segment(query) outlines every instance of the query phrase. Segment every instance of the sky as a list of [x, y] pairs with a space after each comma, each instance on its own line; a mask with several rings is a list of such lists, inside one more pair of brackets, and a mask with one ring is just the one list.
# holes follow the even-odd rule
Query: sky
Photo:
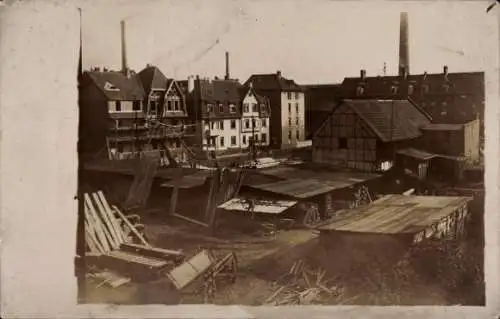
[[345, 77], [359, 75], [360, 69], [365, 69], [368, 76], [382, 75], [385, 62], [387, 74], [396, 74], [398, 66], [399, 30], [400, 11], [408, 12], [409, 22], [410, 73], [440, 73], [447, 64], [450, 72], [483, 71], [492, 65], [497, 65], [498, 53], [498, 22], [495, 9], [486, 14], [487, 1], [343, 1], [321, 0], [145, 0], [139, 1], [123, 0], [110, 3], [89, 1], [83, 5], [83, 62], [86, 69], [96, 65], [119, 70], [121, 62], [120, 20], [126, 20], [126, 43], [128, 66], [138, 72], [149, 63], [158, 66], [167, 77], [181, 80], [192, 74], [204, 77], [225, 76], [225, 51], [229, 51], [231, 77], [244, 81], [253, 73], [273, 73], [280, 70], [285, 77], [293, 79], [299, 84], [330, 83], [340, 82]]

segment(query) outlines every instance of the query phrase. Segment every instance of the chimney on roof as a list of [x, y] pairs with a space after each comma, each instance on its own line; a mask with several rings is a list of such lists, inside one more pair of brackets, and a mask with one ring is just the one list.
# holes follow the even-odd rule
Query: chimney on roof
[[253, 83], [251, 80], [249, 83], [249, 87], [252, 88], [253, 88]]
[[193, 76], [189, 76], [188, 79], [188, 92], [189, 94], [193, 92], [194, 88], [194, 78]]
[[277, 73], [277, 76], [281, 78], [282, 75], [281, 70], [277, 70], [276, 75]]
[[225, 54], [225, 63], [226, 69], [225, 76], [225, 80], [229, 80], [230, 78], [229, 61], [229, 52], [226, 51]]
[[410, 74], [409, 61], [409, 35], [408, 16], [407, 12], [402, 12], [400, 16], [400, 31], [399, 54], [399, 75], [405, 78]]
[[122, 72], [126, 74], [128, 73], [128, 69], [126, 51], [126, 44], [125, 25], [125, 21], [123, 20], [119, 23], [121, 23], [121, 44]]
[[366, 70], [362, 69], [360, 71], [360, 77], [361, 79], [365, 79], [366, 75]]
[[445, 65], [443, 68], [443, 72], [445, 76], [445, 78], [448, 74], [448, 66]]

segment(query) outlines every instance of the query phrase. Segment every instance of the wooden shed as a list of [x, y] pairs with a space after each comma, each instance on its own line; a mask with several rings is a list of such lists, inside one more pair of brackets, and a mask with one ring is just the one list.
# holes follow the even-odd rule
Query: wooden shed
[[333, 266], [337, 269], [348, 269], [354, 265], [362, 263], [369, 263], [375, 260], [382, 261], [398, 260], [412, 245], [417, 244], [429, 238], [457, 238], [463, 236], [465, 232], [465, 222], [469, 215], [468, 204], [473, 198], [458, 196], [421, 196], [387, 195], [367, 205], [361, 206], [345, 212], [343, 217], [318, 227], [320, 234], [320, 245], [332, 258], [328, 266]]

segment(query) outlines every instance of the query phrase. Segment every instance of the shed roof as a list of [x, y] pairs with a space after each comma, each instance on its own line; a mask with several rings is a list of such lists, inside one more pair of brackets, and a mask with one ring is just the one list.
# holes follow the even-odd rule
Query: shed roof
[[407, 149], [402, 149], [397, 151], [396, 153], [399, 154], [405, 155], [411, 157], [421, 160], [428, 160], [437, 156], [436, 154], [432, 154], [425, 151], [420, 150], [413, 148], [405, 148]]
[[375, 99], [353, 100], [347, 99], [342, 102], [347, 105], [363, 119], [380, 139], [385, 142], [397, 141], [416, 138], [422, 135], [420, 127], [430, 124], [431, 120], [428, 114], [417, 106], [408, 100], [383, 100]]
[[416, 196], [394, 195], [387, 195], [367, 205], [360, 206], [347, 212], [342, 220], [338, 220], [317, 228], [322, 231], [340, 231], [362, 233], [396, 234], [399, 233], [416, 233], [432, 225], [446, 217], [468, 203], [473, 198], [467, 197], [435, 196]]
[[252, 188], [284, 195], [302, 199], [311, 197], [327, 193], [336, 189], [336, 187], [330, 186], [318, 181], [313, 180], [293, 179], [285, 180], [266, 184], [254, 185], [249, 185], [250, 188]]
[[198, 172], [186, 176], [182, 176], [182, 178], [178, 181], [175, 180], [175, 178], [166, 182], [161, 184], [161, 187], [167, 187], [172, 188], [176, 186], [177, 184], [177, 187], [183, 189], [187, 189], [196, 187], [204, 185], [206, 181], [208, 176], [211, 174], [210, 171], [198, 171]]
[[[255, 205], [253, 209], [254, 212], [258, 213], [275, 214], [279, 214], [294, 206], [298, 202], [294, 201], [287, 201], [279, 200], [281, 201], [265, 200], [255, 200]], [[248, 211], [248, 200], [240, 198], [234, 198], [218, 206], [220, 208], [227, 210], [240, 211], [244, 212]]]
[[422, 130], [442, 131], [458, 131], [463, 129], [465, 125], [459, 124], [455, 124], [437, 123], [431, 123], [421, 127]]

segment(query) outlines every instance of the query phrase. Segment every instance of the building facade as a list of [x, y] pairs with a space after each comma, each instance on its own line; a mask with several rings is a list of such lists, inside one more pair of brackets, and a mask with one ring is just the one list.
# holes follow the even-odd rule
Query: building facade
[[186, 85], [184, 86], [188, 93], [188, 110], [190, 123], [195, 125], [195, 134], [190, 140], [191, 145], [205, 152], [214, 151], [217, 153], [224, 152], [239, 151], [241, 148], [240, 136], [241, 128], [240, 94], [241, 84], [237, 80], [227, 79], [202, 79], [198, 77], [196, 78], [189, 78]]
[[301, 142], [305, 140], [305, 100], [304, 93], [301, 87], [292, 80], [284, 78], [280, 71], [273, 74], [261, 74], [251, 75], [244, 85], [246, 87], [252, 86], [256, 93], [261, 96], [265, 97], [269, 100], [271, 113], [270, 120], [270, 133], [271, 137], [270, 144], [273, 148], [279, 148], [284, 149], [296, 147]]
[[269, 131], [270, 121], [269, 102], [267, 98], [259, 95], [254, 91], [252, 85], [248, 88], [243, 88], [242, 93], [242, 101], [241, 106], [242, 110], [242, 114], [240, 126], [241, 130], [240, 137], [240, 142], [241, 148], [248, 148], [250, 144], [250, 140], [253, 139], [258, 147], [267, 147], [270, 143], [270, 136]]
[[419, 127], [430, 124], [430, 117], [409, 100], [343, 100], [331, 113], [315, 133], [313, 139], [313, 162], [317, 163], [369, 172], [381, 172], [389, 169], [394, 165], [396, 151], [414, 143], [422, 134]]
[[315, 131], [322, 123], [327, 116], [329, 116], [334, 107], [341, 101], [341, 84], [316, 84], [314, 85], [303, 85], [305, 97], [305, 134], [307, 139], [311, 139]]
[[80, 107], [80, 120], [81, 130], [80, 139], [83, 153], [92, 158], [124, 159], [134, 157], [144, 150], [145, 142], [148, 138], [148, 130], [144, 113], [144, 91], [138, 75], [132, 71], [110, 71], [95, 68], [91, 70], [83, 72], [80, 83], [79, 91]]
[[178, 161], [186, 161], [186, 156], [182, 141], [185, 133], [184, 129], [188, 116], [186, 103], [186, 99], [182, 90], [175, 80], [167, 78], [157, 67], [148, 64], [139, 74], [145, 93], [144, 104], [145, 106], [144, 113], [150, 124], [150, 130], [157, 130], [159, 134], [164, 133], [165, 140], [153, 140], [152, 149], [163, 149], [167, 156], [173, 156]]

